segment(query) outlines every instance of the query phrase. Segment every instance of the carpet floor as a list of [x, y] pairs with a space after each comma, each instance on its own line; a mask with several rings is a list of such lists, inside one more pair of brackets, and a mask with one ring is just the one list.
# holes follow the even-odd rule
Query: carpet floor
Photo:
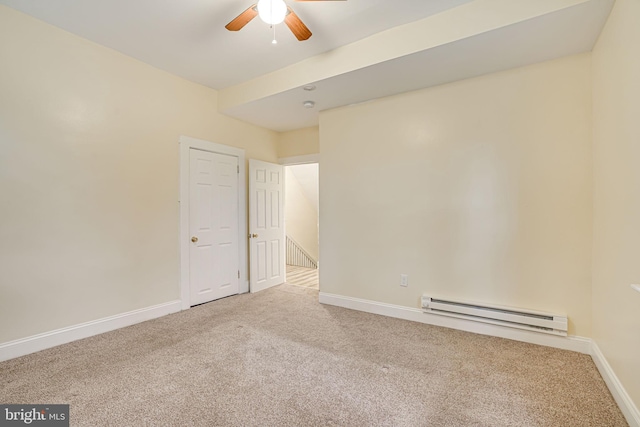
[[262, 292], [230, 297], [147, 322], [0, 363], [0, 403], [69, 403], [71, 426], [596, 426], [623, 426], [627, 425], [590, 357], [582, 354], [400, 320], [319, 304], [317, 291], [284, 284]]

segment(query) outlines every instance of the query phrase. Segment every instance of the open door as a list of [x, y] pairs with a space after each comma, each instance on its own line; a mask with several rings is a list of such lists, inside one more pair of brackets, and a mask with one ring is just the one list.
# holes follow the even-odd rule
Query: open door
[[250, 257], [250, 292], [256, 292], [285, 282], [285, 239], [284, 216], [284, 170], [283, 166], [266, 162], [250, 159], [249, 164], [249, 235]]

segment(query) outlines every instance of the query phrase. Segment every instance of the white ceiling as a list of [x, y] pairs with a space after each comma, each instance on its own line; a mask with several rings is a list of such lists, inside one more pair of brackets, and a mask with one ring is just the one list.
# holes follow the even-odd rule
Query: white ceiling
[[276, 27], [277, 45], [271, 45], [272, 32], [267, 24], [256, 18], [239, 32], [229, 32], [223, 26], [258, 0], [188, 0], [170, 1], [148, 0], [0, 0], [4, 4], [68, 31], [185, 78], [215, 89], [219, 89], [234, 85], [363, 38], [380, 31], [428, 16], [471, 0], [360, 0], [309, 2], [288, 2], [296, 13], [314, 34], [308, 41], [299, 42], [283, 24]]
[[[225, 100], [220, 112], [273, 130], [282, 131], [318, 125], [318, 111], [529, 64], [562, 56], [591, 50], [609, 13], [614, 0], [357, 0], [314, 2], [288, 2], [314, 34], [309, 41], [298, 42], [283, 24], [276, 27], [277, 45], [271, 45], [272, 31], [257, 17], [239, 32], [228, 32], [223, 26], [256, 0], [191, 0], [169, 1], [145, 0], [0, 0], [4, 4], [95, 42], [192, 81], [220, 90]], [[435, 19], [447, 15], [451, 20], [451, 28], [461, 22], [487, 22], [486, 28], [428, 46], [419, 47], [409, 54], [390, 29], [405, 29], [407, 43], [419, 44], [422, 28], [435, 27]], [[388, 55], [350, 69], [331, 63], [338, 55], [325, 54], [375, 40]], [[308, 78], [286, 79], [286, 71], [311, 60], [321, 71], [323, 62], [334, 71], [317, 78], [318, 73], [310, 72]], [[270, 80], [278, 83], [279, 89], [266, 93], [251, 88]], [[305, 109], [301, 103], [309, 98], [316, 101], [316, 109]], [[304, 92], [300, 86], [313, 82], [318, 88], [312, 92]], [[518, 16], [496, 23], [501, 15]], [[519, 15], [511, 12], [515, 6], [523, 10]], [[396, 47], [398, 55], [389, 54]]]

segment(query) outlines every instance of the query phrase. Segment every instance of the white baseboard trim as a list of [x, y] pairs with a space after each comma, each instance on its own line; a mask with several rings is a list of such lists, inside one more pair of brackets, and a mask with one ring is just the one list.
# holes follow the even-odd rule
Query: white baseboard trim
[[0, 344], [0, 361], [8, 360], [60, 345], [139, 323], [181, 311], [181, 301], [177, 300], [148, 307], [68, 327]]
[[356, 298], [320, 292], [319, 297], [320, 303], [352, 309], [411, 321], [487, 335], [578, 352], [591, 355], [591, 339], [577, 336], [571, 336], [565, 337], [540, 333], [462, 319], [425, 313], [420, 309], [389, 304]]
[[628, 394], [616, 375], [612, 368], [599, 348], [595, 341], [593, 341], [591, 355], [594, 362], [609, 389], [611, 393], [626, 419], [630, 427], [640, 427], [640, 411]]

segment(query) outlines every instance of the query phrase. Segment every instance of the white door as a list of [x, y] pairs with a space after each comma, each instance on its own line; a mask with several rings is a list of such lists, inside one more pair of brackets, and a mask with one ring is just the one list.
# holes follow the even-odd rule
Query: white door
[[250, 253], [250, 291], [255, 292], [285, 282], [285, 240], [284, 217], [284, 171], [283, 166], [256, 160], [249, 159], [249, 219]]
[[238, 157], [190, 149], [189, 216], [190, 243], [189, 262], [190, 306], [239, 293], [238, 224]]

